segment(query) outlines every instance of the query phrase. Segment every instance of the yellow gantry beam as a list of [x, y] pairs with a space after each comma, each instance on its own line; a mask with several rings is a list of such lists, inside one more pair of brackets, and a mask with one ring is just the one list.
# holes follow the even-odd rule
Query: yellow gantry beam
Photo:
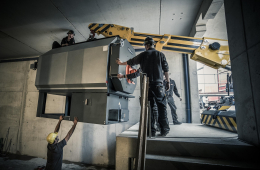
[[[168, 51], [176, 52], [180, 53], [191, 54], [191, 59], [202, 63], [213, 68], [217, 69], [221, 67], [225, 68], [227, 64], [230, 65], [230, 60], [228, 44], [227, 40], [216, 39], [212, 38], [198, 38], [182, 36], [178, 36], [167, 34], [162, 35], [156, 34], [151, 34], [134, 32], [131, 28], [113, 24], [105, 24], [91, 23], [88, 28], [98, 34], [101, 34], [106, 37], [118, 36], [123, 39], [127, 39], [131, 45], [136, 46], [143, 46], [144, 40], [147, 36], [151, 36], [156, 42], [155, 47], [156, 50], [161, 51], [163, 50]], [[221, 45], [219, 50], [214, 50], [210, 49], [209, 45], [213, 43], [213, 42], [217, 42]]]

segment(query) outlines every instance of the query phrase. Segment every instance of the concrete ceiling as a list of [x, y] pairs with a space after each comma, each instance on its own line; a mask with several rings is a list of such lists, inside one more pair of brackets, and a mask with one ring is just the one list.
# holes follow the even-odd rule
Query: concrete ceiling
[[0, 59], [6, 59], [38, 56], [50, 50], [53, 41], [60, 42], [62, 38], [66, 36], [67, 31], [70, 29], [74, 30], [76, 34], [75, 39], [76, 42], [86, 41], [90, 32], [88, 28], [89, 23], [111, 23], [130, 27], [134, 27], [135, 32], [140, 32], [158, 34], [189, 35], [190, 31], [202, 2], [202, 0], [126, 0], [79, 0], [75, 1], [69, 0], [49, 0], [41, 1], [29, 0], [17, 1], [10, 0], [1, 5], [0, 10]]

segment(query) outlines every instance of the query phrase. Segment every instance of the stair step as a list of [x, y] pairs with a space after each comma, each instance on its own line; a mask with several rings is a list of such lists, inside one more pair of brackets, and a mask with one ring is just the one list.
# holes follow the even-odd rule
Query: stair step
[[[170, 169], [210, 169], [217, 167], [223, 169], [245, 169], [249, 168], [254, 169], [255, 166], [251, 167], [250, 165], [259, 162], [259, 150], [254, 146], [239, 140], [237, 134], [224, 130], [197, 124], [186, 124], [182, 124], [177, 126], [170, 124], [171, 132], [165, 137], [147, 138], [147, 143], [146, 152], [148, 155], [156, 155], [157, 159], [151, 159], [153, 158], [148, 156], [146, 161], [147, 169], [165, 170]], [[116, 157], [116, 169], [127, 169], [129, 166], [129, 158], [135, 158], [137, 145], [138, 131], [139, 126], [137, 124], [117, 136]], [[172, 159], [158, 159], [163, 157]]]
[[155, 155], [147, 154], [146, 157], [146, 165], [145, 165], [147, 170], [157, 170], [161, 169], [165, 170], [184, 169], [206, 169], [211, 168], [211, 170], [213, 169], [217, 169], [221, 168], [221, 170], [226, 169], [259, 169], [259, 164], [254, 163], [254, 162], [237, 161], [223, 160], [213, 159], [197, 158], [193, 157], [173, 156], [169, 156]]
[[234, 161], [241, 160], [256, 160], [260, 157], [259, 154], [259, 150], [254, 146], [244, 143], [240, 141], [236, 138], [225, 138], [223, 139], [219, 138], [215, 139], [209, 138], [177, 138], [173, 138], [169, 139], [167, 138], [162, 140], [156, 139], [147, 141], [147, 154], [157, 155], [174, 156], [182, 156], [206, 158], [223, 159], [236, 160]]

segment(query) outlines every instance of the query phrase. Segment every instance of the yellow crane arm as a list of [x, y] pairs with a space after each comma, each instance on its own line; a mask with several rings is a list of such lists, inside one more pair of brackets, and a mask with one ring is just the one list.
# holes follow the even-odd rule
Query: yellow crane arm
[[[182, 36], [178, 36], [167, 34], [162, 35], [154, 34], [141, 33], [135, 32], [131, 28], [113, 24], [105, 24], [91, 23], [88, 28], [93, 32], [97, 33], [99, 35], [101, 34], [106, 37], [117, 36], [123, 39], [127, 39], [131, 45], [136, 46], [143, 46], [144, 41], [147, 36], [151, 36], [156, 42], [155, 47], [156, 50], [161, 51], [163, 50], [176, 52], [180, 53], [191, 54], [191, 59], [195, 60], [215, 69], [221, 68], [228, 68], [230, 65], [230, 57], [229, 52], [228, 41], [220, 39], [210, 38], [202, 37], [204, 38], [198, 38]], [[217, 43], [220, 45], [219, 49], [214, 49], [212, 46], [213, 43]]]

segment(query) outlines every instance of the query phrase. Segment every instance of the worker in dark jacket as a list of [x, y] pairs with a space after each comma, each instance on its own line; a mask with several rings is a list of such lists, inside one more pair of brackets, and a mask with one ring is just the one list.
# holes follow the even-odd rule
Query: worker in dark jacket
[[69, 30], [67, 34], [68, 34], [68, 36], [63, 38], [61, 42], [61, 45], [56, 41], [53, 42], [52, 49], [58, 48], [63, 46], [67, 46], [75, 44], [75, 42], [74, 38], [75, 34], [73, 30]]
[[[181, 98], [179, 93], [178, 92], [175, 81], [171, 79], [170, 80], [170, 88], [167, 92], [166, 90], [166, 96], [168, 105], [170, 106], [172, 118], [173, 119], [173, 123], [174, 125], [178, 125], [182, 124], [182, 123], [178, 121], [178, 117], [176, 113], [177, 108], [174, 102], [173, 95], [173, 91], [174, 93], [180, 100], [181, 102], [182, 100], [182, 98]], [[166, 78], [165, 80], [164, 78], [164, 84], [166, 87], [167, 82]]]
[[73, 122], [74, 124], [64, 139], [60, 142], [58, 142], [59, 140], [58, 136], [58, 132], [60, 128], [61, 121], [62, 121], [64, 117], [60, 115], [59, 120], [59, 121], [55, 128], [54, 133], [50, 133], [46, 138], [48, 143], [47, 150], [48, 148], [47, 154], [47, 158], [46, 169], [44, 170], [61, 170], [62, 168], [63, 151], [63, 147], [65, 146], [72, 135], [76, 127], [78, 121], [78, 117], [74, 117], [74, 121]]
[[[151, 37], [147, 37], [144, 44], [145, 46], [146, 51], [141, 53], [135, 57], [125, 62], [121, 62], [118, 58], [117, 60], [117, 64], [122, 65], [128, 65], [132, 66], [135, 65], [140, 64], [140, 68], [138, 71], [136, 73], [127, 75], [118, 74], [117, 77], [120, 78], [126, 78], [130, 79], [139, 76], [140, 69], [142, 72], [146, 73], [149, 78], [149, 86], [148, 99], [150, 103], [152, 109], [154, 107], [154, 103], [155, 101], [158, 107], [158, 112], [159, 114], [158, 121], [160, 125], [161, 131], [161, 136], [165, 136], [169, 133], [170, 127], [169, 129], [169, 124], [167, 116], [167, 111], [166, 102], [165, 89], [163, 85], [163, 72], [168, 82], [169, 80], [168, 70], [169, 70], [165, 55], [161, 52], [158, 51], [154, 49], [154, 41]], [[154, 116], [155, 115], [151, 114], [152, 126], [152, 136], [155, 136], [156, 130], [154, 126], [154, 120], [155, 122]], [[170, 87], [169, 81], [166, 86]]]

